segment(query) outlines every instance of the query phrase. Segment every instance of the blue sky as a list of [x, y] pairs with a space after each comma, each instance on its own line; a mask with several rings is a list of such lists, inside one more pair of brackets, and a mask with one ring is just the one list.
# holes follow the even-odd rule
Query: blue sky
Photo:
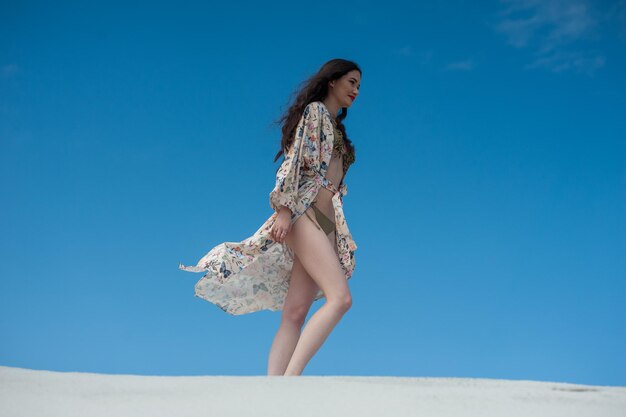
[[354, 59], [363, 69], [360, 94], [344, 123], [356, 147], [356, 160], [346, 177], [345, 215], [357, 246], [357, 266], [350, 283], [354, 304], [304, 371], [304, 375], [364, 375], [522, 379], [626, 386], [626, 76], [626, 2], [524, 1], [496, 2], [393, 2], [237, 3], [199, 6], [179, 2], [135, 3], [3, 2], [0, 23], [0, 168], [1, 172], [0, 361], [2, 365], [47, 370], [155, 375], [265, 375], [269, 351], [281, 313], [266, 311], [235, 317], [194, 296], [194, 284], [202, 275], [177, 270], [178, 262], [192, 264], [218, 243], [248, 238], [272, 213], [268, 200], [278, 163], [272, 162], [279, 145], [279, 129], [275, 124], [298, 85], [331, 58]]

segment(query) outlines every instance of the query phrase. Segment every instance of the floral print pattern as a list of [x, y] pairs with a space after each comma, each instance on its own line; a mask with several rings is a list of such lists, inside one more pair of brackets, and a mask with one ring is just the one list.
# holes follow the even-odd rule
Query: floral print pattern
[[[191, 272], [205, 272], [204, 276], [195, 284], [195, 296], [210, 302], [232, 315], [239, 315], [266, 309], [273, 311], [282, 310], [289, 286], [294, 254], [287, 244], [274, 241], [269, 233], [282, 205], [289, 207], [292, 212], [291, 218], [292, 224], [301, 216], [315, 199], [320, 187], [334, 188], [325, 177], [332, 154], [334, 135], [331, 114], [320, 100], [307, 105], [298, 124], [293, 142], [276, 174], [276, 185], [269, 195], [270, 207], [275, 211], [254, 234], [241, 242], [224, 242], [214, 247], [193, 266], [179, 265], [179, 269]], [[347, 187], [343, 181], [331, 199], [335, 211], [336, 241], [340, 263], [347, 279], [351, 278], [356, 265], [354, 254], [357, 248], [349, 230], [344, 216], [342, 199], [347, 193]], [[315, 297], [315, 301], [326, 296], [320, 289]]]

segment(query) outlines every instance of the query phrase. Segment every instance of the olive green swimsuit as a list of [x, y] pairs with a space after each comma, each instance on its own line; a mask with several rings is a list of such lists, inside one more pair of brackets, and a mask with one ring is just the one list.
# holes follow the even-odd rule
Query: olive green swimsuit
[[[351, 152], [344, 152], [344, 140], [343, 135], [339, 129], [338, 130], [333, 120], [334, 134], [334, 138], [332, 157], [341, 157], [343, 162], [343, 171], [344, 177], [350, 165], [354, 162], [354, 154]], [[314, 211], [317, 222], [319, 226], [313, 220], [305, 210], [305, 214], [319, 229], [323, 230], [326, 235], [328, 235], [334, 231], [336, 227], [334, 219], [329, 218], [315, 205], [316, 201], [314, 201], [310, 204]]]

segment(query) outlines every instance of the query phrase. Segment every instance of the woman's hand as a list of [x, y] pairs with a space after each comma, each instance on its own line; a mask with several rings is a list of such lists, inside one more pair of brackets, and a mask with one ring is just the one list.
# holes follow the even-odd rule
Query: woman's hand
[[270, 231], [270, 235], [274, 241], [278, 242], [283, 243], [285, 238], [289, 232], [291, 228], [291, 211], [288, 207], [282, 206]]

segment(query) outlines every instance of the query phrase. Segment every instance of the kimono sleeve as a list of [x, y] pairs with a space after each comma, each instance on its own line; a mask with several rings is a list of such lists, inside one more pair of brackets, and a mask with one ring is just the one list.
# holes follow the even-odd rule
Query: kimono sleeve
[[270, 193], [270, 205], [275, 211], [279, 211], [281, 206], [285, 206], [289, 208], [293, 214], [297, 213], [298, 201], [298, 191], [300, 180], [302, 170], [316, 163], [319, 159], [319, 146], [320, 122], [321, 116], [319, 106], [315, 102], [307, 105], [296, 128], [294, 139], [292, 145], [285, 155], [284, 159], [276, 174], [276, 183], [274, 188]]

